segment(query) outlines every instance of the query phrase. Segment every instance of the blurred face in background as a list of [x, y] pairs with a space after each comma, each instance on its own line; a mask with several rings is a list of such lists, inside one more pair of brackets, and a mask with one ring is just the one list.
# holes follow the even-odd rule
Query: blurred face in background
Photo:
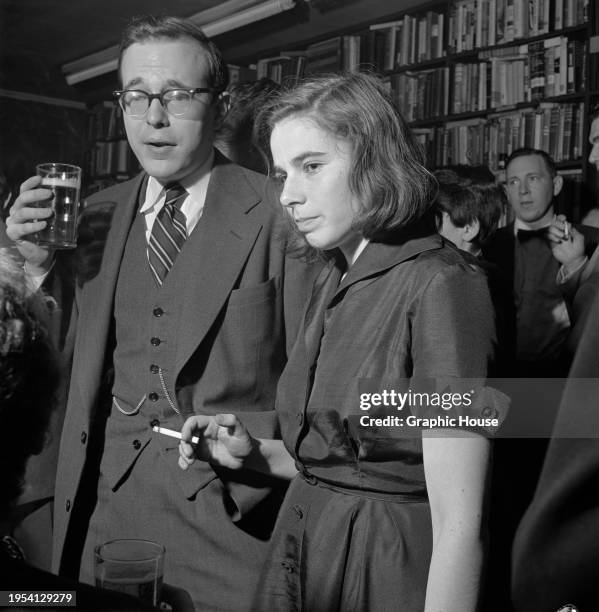
[[595, 169], [599, 171], [599, 118], [595, 118], [592, 123], [589, 134], [589, 141], [592, 147], [590, 154], [588, 159], [591, 164], [595, 166]]
[[[153, 99], [145, 115], [136, 118], [124, 113], [124, 122], [129, 142], [140, 163], [147, 173], [163, 183], [181, 179], [199, 168], [209, 156], [212, 149], [216, 106], [211, 93], [200, 93], [193, 96], [188, 111], [182, 116], [172, 116], [157, 99]], [[121, 77], [124, 90], [140, 90], [150, 93], [162, 93], [171, 89], [189, 89], [209, 86], [209, 68], [206, 53], [198, 42], [190, 38], [172, 39], [158, 38], [131, 45], [124, 51], [121, 64]]]

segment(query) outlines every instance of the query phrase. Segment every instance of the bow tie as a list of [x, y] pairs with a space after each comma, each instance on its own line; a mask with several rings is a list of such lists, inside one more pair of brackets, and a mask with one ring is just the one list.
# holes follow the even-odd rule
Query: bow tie
[[544, 227], [539, 229], [534, 230], [518, 229], [517, 233], [517, 237], [520, 242], [524, 242], [528, 240], [536, 237], [544, 239], [546, 238], [548, 228]]

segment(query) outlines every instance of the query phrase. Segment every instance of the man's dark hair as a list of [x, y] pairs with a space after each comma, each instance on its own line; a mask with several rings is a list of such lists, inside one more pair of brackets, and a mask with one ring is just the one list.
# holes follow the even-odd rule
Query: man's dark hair
[[519, 157], [532, 156], [538, 156], [542, 158], [551, 177], [554, 178], [557, 174], [557, 168], [554, 160], [548, 153], [542, 150], [527, 147], [523, 147], [513, 151], [507, 159], [505, 165], [506, 171], [511, 162]]
[[232, 160], [241, 165], [265, 173], [269, 170], [263, 158], [262, 151], [268, 150], [268, 142], [255, 143], [253, 134], [255, 122], [258, 114], [269, 101], [280, 89], [280, 85], [268, 78], [262, 78], [257, 81], [238, 83], [229, 87], [230, 101], [229, 109], [220, 124], [216, 136], [217, 143]]
[[158, 15], [144, 15], [134, 17], [123, 32], [119, 49], [118, 72], [120, 77], [121, 62], [124, 52], [128, 47], [136, 43], [141, 43], [162, 38], [177, 40], [187, 38], [196, 41], [206, 53], [209, 69], [209, 81], [208, 86], [215, 88], [220, 93], [227, 88], [229, 77], [227, 66], [219, 49], [203, 32], [199, 26], [195, 25], [192, 21], [172, 16]]

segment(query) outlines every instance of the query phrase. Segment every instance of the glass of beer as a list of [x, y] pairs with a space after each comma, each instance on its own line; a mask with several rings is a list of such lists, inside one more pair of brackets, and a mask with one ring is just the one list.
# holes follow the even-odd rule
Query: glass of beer
[[96, 547], [94, 557], [95, 583], [97, 587], [126, 593], [139, 599], [156, 608], [159, 604], [163, 580], [163, 567], [165, 550], [164, 546], [148, 540], [138, 539], [114, 539]]
[[77, 234], [77, 221], [81, 180], [81, 168], [70, 164], [54, 163], [37, 164], [36, 174], [42, 178], [40, 187], [52, 190], [52, 198], [47, 202], [40, 203], [41, 207], [50, 206], [53, 211], [53, 215], [45, 220], [47, 223], [47, 227], [37, 233], [37, 244], [60, 249], [76, 248]]

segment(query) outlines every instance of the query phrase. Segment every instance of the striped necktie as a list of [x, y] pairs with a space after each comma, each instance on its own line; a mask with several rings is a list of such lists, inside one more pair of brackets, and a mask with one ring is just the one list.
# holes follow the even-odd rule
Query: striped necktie
[[158, 286], [162, 286], [165, 278], [172, 267], [187, 237], [186, 222], [185, 214], [179, 209], [188, 194], [180, 184], [175, 182], [167, 185], [165, 201], [154, 222], [151, 232], [148, 248], [148, 258], [150, 267]]

